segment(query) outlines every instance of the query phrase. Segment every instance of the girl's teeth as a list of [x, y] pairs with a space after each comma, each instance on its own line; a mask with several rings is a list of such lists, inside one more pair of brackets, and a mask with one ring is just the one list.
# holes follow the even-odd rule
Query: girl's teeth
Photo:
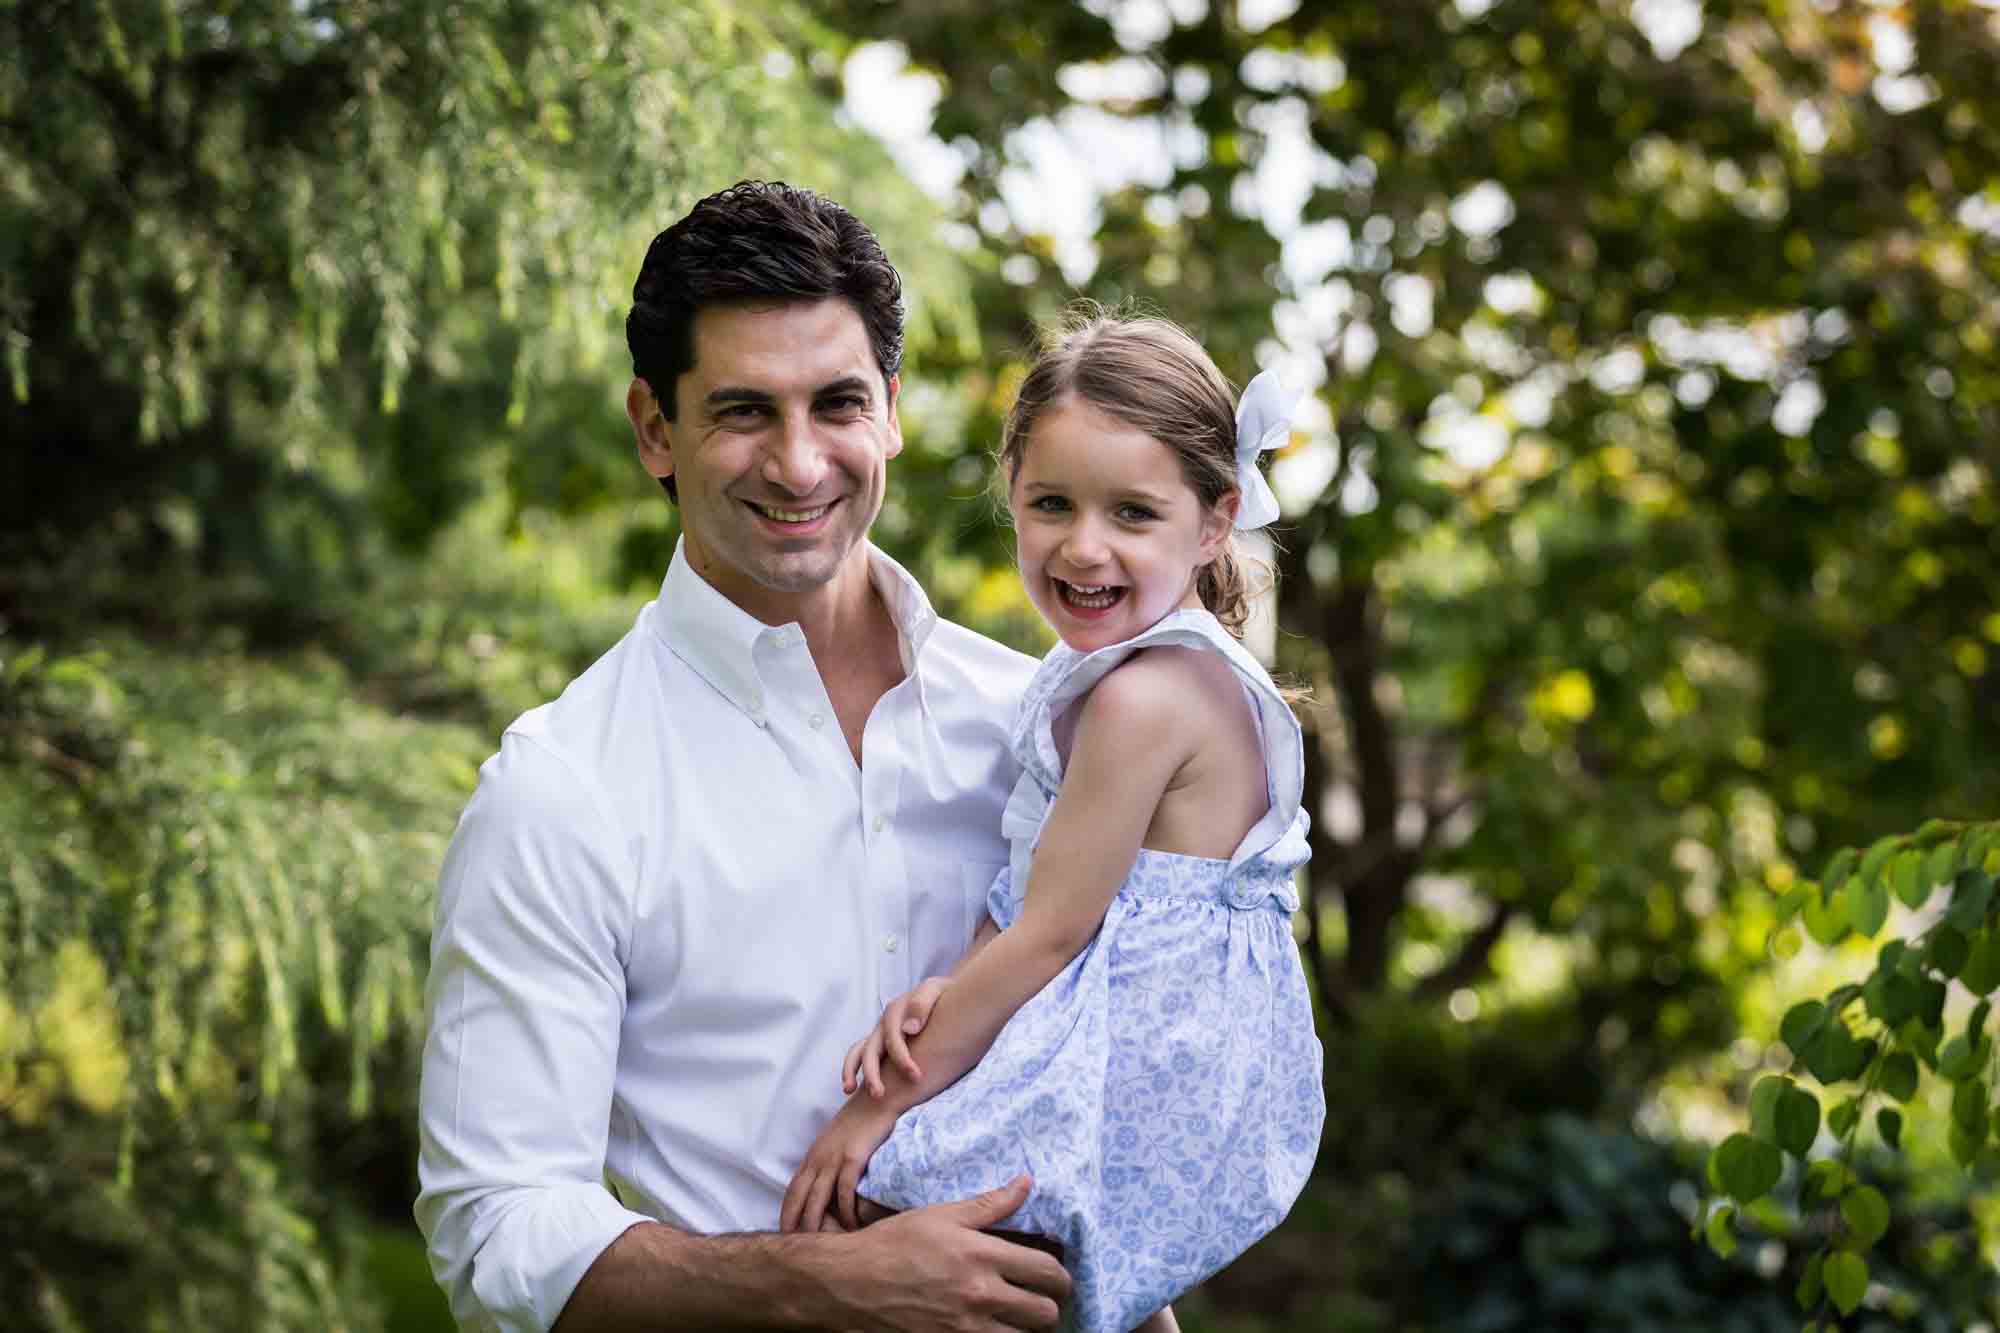
[[1067, 601], [1081, 609], [1103, 609], [1115, 603], [1123, 591], [1108, 585], [1087, 586], [1072, 584], [1064, 584]]

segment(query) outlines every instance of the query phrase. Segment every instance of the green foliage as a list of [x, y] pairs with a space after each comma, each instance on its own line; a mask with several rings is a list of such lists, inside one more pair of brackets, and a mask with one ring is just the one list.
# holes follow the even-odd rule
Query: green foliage
[[[1661, 958], [1698, 986], [1726, 988], [1759, 964], [1758, 930], [1732, 931], [1809, 852], [1943, 809], [1976, 813], [2000, 802], [1990, 693], [2000, 489], [1992, 453], [1965, 445], [2000, 435], [2000, 273], [1985, 218], [2000, 171], [2000, 40], [1985, 6], [1708, 2], [1685, 50], [1655, 49], [1627, 6], [1580, 1], [1299, 5], [1259, 27], [1236, 5], [1172, 6], [1151, 25], [1120, 7], [1049, 0], [992, 8], [845, 0], [827, 8], [847, 29], [897, 41], [943, 86], [934, 129], [968, 156], [961, 215], [985, 236], [978, 299], [988, 347], [1003, 348], [1075, 290], [1110, 303], [1136, 297], [1191, 325], [1239, 383], [1267, 362], [1316, 387], [1328, 424], [1296, 439], [1286, 461], [1327, 480], [1293, 500], [1283, 543], [1280, 656], [1317, 691], [1309, 804], [1352, 809], [1352, 826], [1317, 829], [1305, 948], [1337, 1017], [1389, 988], [1436, 999], [1488, 978], [1494, 944], [1514, 924], [1575, 940], [1580, 987], [1644, 986]], [[1043, 230], [1021, 177], [1034, 146], [1098, 126], [1169, 146], [1105, 183], [1085, 263]], [[1873, 92], [1871, 23], [1907, 30], [1923, 105], [1896, 110]], [[1865, 892], [1810, 904], [1806, 922], [1820, 938], [1875, 924], [1889, 899], [1872, 876]], [[1435, 873], [1470, 891], [1477, 910], [1448, 925], [1414, 886]], [[967, 399], [982, 405], [1005, 378], [989, 365], [965, 370]], [[1413, 943], [1442, 955], [1422, 976], [1398, 967]]]
[[[914, 298], [913, 345], [950, 344], [964, 330], [960, 268], [932, 235], [932, 209], [871, 140], [837, 124], [823, 72], [840, 41], [793, 4], [560, 4], [475, 0], [450, 5], [110, 0], [84, 5], [0, 5], [0, 328], [12, 374], [0, 401], [0, 437], [33, 444], [0, 462], [0, 568], [31, 571], [85, 545], [129, 571], [179, 562], [191, 578], [229, 573], [283, 606], [363, 585], [386, 551], [419, 552], [465, 508], [502, 486], [516, 505], [571, 513], [646, 494], [665, 507], [631, 459], [622, 412], [624, 309], [646, 242], [699, 196], [744, 176], [785, 177], [858, 202], [895, 251]], [[34, 611], [0, 578], [0, 600], [17, 618]]]
[[[1840, 1173], [1842, 1225], [1871, 1238], [1872, 1265], [1855, 1249], [1821, 1250], [1816, 1218], [1795, 1212], [1789, 1194], [1744, 1207], [1720, 1203], [1703, 1210], [1685, 1159], [1667, 1146], [1557, 1114], [1495, 1138], [1468, 1164], [1463, 1179], [1438, 1193], [1419, 1218], [1408, 1278], [1422, 1327], [1441, 1333], [1508, 1333], [1559, 1328], [1602, 1330], [1797, 1330], [1792, 1287], [1810, 1293], [1809, 1307], [1841, 1303], [1874, 1280], [1883, 1285], [1884, 1300], [1851, 1327], [1873, 1333], [1895, 1328], [1947, 1333], [1989, 1317], [2000, 1284], [1980, 1253], [1979, 1233], [1961, 1198], [1925, 1195], [1892, 1163], [1868, 1156], [1858, 1162], [1863, 1178], [1831, 1161], [1816, 1162], [1822, 1182]], [[1690, 1216], [1707, 1235], [1712, 1253], [1684, 1243]], [[1840, 1326], [1829, 1310], [1823, 1328]]]
[[113, 637], [74, 651], [54, 652], [0, 639], [0, 1189], [0, 1228], [15, 1238], [0, 1259], [0, 1281], [29, 1329], [196, 1327], [263, 1329], [374, 1327], [342, 1141], [386, 1104], [408, 1114], [436, 859], [486, 743], [461, 727], [399, 720], [349, 698], [351, 679], [330, 661], [306, 659], [286, 670], [223, 651], [181, 657]]
[[[1832, 915], [1841, 928], [1826, 928], [1828, 945], [1852, 933], [1872, 939], [1888, 919], [1879, 901], [1891, 892], [1915, 913], [1940, 900], [1921, 934], [1884, 941], [1866, 983], [1841, 985], [1823, 999], [1801, 1000], [1785, 1013], [1779, 1033], [1795, 1062], [1839, 1100], [1825, 1116], [1836, 1154], [1808, 1164], [1806, 1202], [1822, 1216], [1822, 1236], [1798, 1293], [1800, 1305], [1830, 1328], [1856, 1311], [1869, 1285], [1868, 1255], [1889, 1230], [1892, 1215], [1886, 1196], [1848, 1171], [1870, 1104], [1883, 1149], [1900, 1151], [1903, 1113], [1880, 1102], [1910, 1103], [1932, 1082], [1950, 1086], [1949, 1147], [1959, 1166], [1987, 1174], [2000, 1159], [1993, 1143], [1994, 1040], [1987, 1030], [1996, 931], [1994, 871], [2000, 869], [2000, 824], [1931, 820], [1913, 834], [1883, 837], [1864, 850], [1846, 847], [1829, 858], [1820, 878], [1788, 894], [1778, 929], [1789, 930], [1792, 916]], [[1713, 1204], [1704, 1223], [1708, 1244], [1725, 1257], [1735, 1249], [1731, 1220], [1777, 1187], [1787, 1157], [1805, 1164], [1818, 1141], [1819, 1100], [1784, 1076], [1762, 1078], [1751, 1091], [1751, 1130], [1727, 1138], [1709, 1156], [1709, 1184], [1738, 1205]], [[1960, 1017], [1947, 1005], [1955, 983], [1971, 1001]]]
[[1440, 1333], [1499, 1333], [1560, 1328], [1634, 1331], [1666, 1328], [1790, 1332], [1797, 1327], [1782, 1295], [1757, 1273], [1750, 1254], [1737, 1254], [1734, 1231], [1720, 1230], [1717, 1258], [1683, 1244], [1687, 1221], [1672, 1200], [1693, 1194], [1686, 1172], [1668, 1149], [1634, 1136], [1597, 1129], [1573, 1117], [1553, 1116], [1490, 1143], [1463, 1183], [1449, 1190], [1423, 1217], [1408, 1272], [1428, 1328]]

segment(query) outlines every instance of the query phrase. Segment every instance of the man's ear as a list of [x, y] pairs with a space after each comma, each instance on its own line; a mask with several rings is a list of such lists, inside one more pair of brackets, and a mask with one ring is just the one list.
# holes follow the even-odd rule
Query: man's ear
[[627, 389], [626, 410], [634, 431], [637, 450], [641, 463], [649, 474], [662, 479], [672, 476], [674, 469], [671, 434], [673, 426], [667, 420], [652, 388], [643, 377], [634, 377]]
[[1232, 489], [1221, 496], [1213, 506], [1208, 507], [1204, 513], [1200, 547], [1203, 564], [1212, 561], [1221, 553], [1234, 531], [1234, 522], [1240, 507], [1241, 493]]
[[903, 443], [898, 408], [900, 393], [900, 375], [888, 377], [886, 408], [888, 432], [888, 441], [885, 451], [885, 459], [895, 457], [902, 451]]

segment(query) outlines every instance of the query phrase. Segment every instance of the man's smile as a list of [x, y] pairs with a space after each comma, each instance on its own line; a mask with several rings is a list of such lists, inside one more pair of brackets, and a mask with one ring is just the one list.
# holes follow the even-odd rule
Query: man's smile
[[752, 501], [744, 501], [765, 518], [777, 523], [800, 525], [809, 524], [821, 518], [829, 512], [837, 501], [832, 501], [809, 508], [797, 509], [784, 508]]

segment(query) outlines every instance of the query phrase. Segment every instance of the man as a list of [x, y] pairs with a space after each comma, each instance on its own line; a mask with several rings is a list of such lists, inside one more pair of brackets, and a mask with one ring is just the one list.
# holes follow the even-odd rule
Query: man
[[641, 461], [679, 503], [683, 533], [658, 599], [642, 610], [632, 631], [562, 694], [510, 726], [460, 823], [441, 877], [423, 1074], [420, 1221], [456, 1317], [466, 1328], [588, 1330], [768, 1326], [899, 1329], [1052, 1327], [1068, 1280], [1050, 1255], [985, 1234], [1025, 1200], [1029, 1181], [953, 1205], [904, 1213], [852, 1234], [771, 1235], [789, 1176], [839, 1099], [839, 1056], [891, 998], [956, 961], [981, 917], [986, 886], [1007, 855], [998, 820], [1014, 776], [1004, 734], [1032, 662], [936, 617], [913, 579], [865, 541], [901, 438], [896, 414], [903, 316], [899, 279], [872, 235], [845, 210], [809, 192], [749, 181], [704, 200], [649, 247], [627, 326], [636, 370], [626, 398]]

